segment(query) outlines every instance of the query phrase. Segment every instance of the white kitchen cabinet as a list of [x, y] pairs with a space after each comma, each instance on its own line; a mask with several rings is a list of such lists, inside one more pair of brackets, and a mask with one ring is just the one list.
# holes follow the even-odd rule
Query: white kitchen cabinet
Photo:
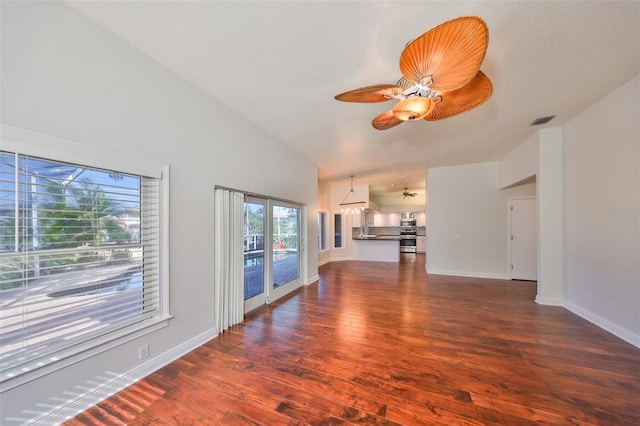
[[387, 213], [386, 224], [386, 226], [391, 227], [395, 227], [400, 226], [400, 213], [398, 212], [393, 212], [391, 213]]
[[387, 226], [386, 217], [387, 216], [383, 213], [376, 213], [374, 216], [374, 226], [377, 227], [382, 227]]
[[417, 253], [426, 253], [426, 237], [424, 236], [418, 236], [416, 239], [416, 249]]
[[426, 226], [426, 212], [417, 212], [416, 215], [416, 226]]

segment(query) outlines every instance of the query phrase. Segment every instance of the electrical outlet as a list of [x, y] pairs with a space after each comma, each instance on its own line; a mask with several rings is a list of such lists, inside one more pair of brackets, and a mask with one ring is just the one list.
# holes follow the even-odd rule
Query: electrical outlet
[[606, 303], [609, 309], [613, 309], [613, 304], [611, 298], [606, 298]]
[[592, 299], [592, 294], [590, 290], [587, 290], [586, 293], [589, 301], [593, 300]]
[[150, 345], [146, 344], [138, 348], [139, 359], [144, 359], [149, 357], [149, 346]]
[[444, 264], [448, 264], [448, 259], [444, 259]]

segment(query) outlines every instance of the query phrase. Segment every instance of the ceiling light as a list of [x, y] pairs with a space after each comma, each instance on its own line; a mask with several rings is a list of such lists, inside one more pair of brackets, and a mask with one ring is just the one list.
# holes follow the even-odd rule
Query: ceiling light
[[427, 97], [415, 96], [416, 97], [411, 97], [397, 103], [392, 110], [395, 117], [400, 120], [405, 121], [410, 121], [423, 118], [433, 110], [435, 103]]

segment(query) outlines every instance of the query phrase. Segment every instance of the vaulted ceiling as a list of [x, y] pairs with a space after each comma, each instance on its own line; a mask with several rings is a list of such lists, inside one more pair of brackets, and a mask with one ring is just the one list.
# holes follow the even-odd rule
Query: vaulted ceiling
[[[373, 192], [423, 190], [427, 167], [497, 160], [542, 127], [559, 126], [640, 72], [640, 1], [416, 1], [241, 1], [71, 1], [74, 8], [286, 144], [318, 165], [319, 180], [347, 184], [352, 173], [356, 184], [371, 183]], [[335, 101], [333, 95], [362, 86], [381, 83], [395, 84], [400, 77], [398, 58], [406, 43], [439, 23], [463, 15], [482, 16], [489, 26], [489, 47], [481, 69], [494, 83], [494, 94], [488, 102], [473, 111], [438, 122], [414, 121], [383, 131], [373, 129], [371, 119], [394, 104], [354, 104]], [[550, 123], [535, 128], [529, 125], [535, 118], [548, 115], [557, 116]]]

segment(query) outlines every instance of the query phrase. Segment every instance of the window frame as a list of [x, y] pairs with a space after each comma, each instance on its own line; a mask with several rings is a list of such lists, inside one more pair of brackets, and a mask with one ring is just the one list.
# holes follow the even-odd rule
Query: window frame
[[3, 390], [8, 390], [118, 346], [165, 327], [172, 317], [169, 311], [169, 165], [138, 158], [94, 147], [74, 143], [66, 140], [5, 125], [0, 125], [0, 138], [3, 150], [50, 160], [76, 164], [88, 167], [98, 168], [159, 179], [159, 257], [159, 292], [158, 315], [146, 321], [132, 324], [117, 330], [58, 351], [48, 356], [48, 361], [36, 359], [4, 371], [0, 376], [0, 380]]

